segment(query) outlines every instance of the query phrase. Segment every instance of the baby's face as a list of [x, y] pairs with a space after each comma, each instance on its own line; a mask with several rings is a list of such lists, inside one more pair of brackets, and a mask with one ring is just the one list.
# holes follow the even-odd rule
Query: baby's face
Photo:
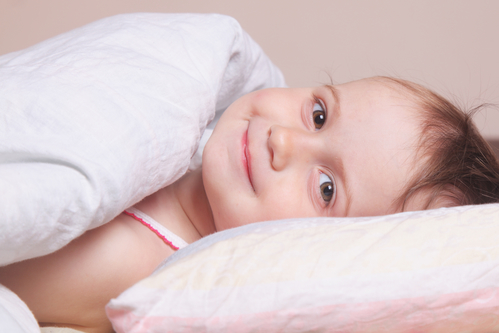
[[298, 89], [269, 89], [257, 91], [241, 97], [230, 106], [220, 119], [204, 151], [203, 160], [203, 179], [207, 195], [213, 212], [217, 231], [259, 221], [288, 218], [325, 216], [369, 216], [393, 213], [399, 210], [394, 203], [402, 193], [418, 165], [415, 161], [416, 146], [420, 133], [420, 122], [416, 120], [414, 105], [397, 90], [372, 78], [340, 85]]

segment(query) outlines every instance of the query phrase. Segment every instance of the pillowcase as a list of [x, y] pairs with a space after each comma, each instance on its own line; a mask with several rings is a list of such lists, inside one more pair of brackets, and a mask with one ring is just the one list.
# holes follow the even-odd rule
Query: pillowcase
[[107, 313], [117, 332], [372, 332], [488, 332], [499, 331], [499, 230], [499, 204], [492, 204], [403, 213], [393, 215], [367, 218], [320, 218], [296, 219], [259, 223], [218, 233], [201, 240], [175, 253], [151, 276], [134, 285], [108, 304]]
[[0, 57], [0, 187], [2, 191], [0, 229], [0, 266], [56, 251], [87, 230], [103, 224], [145, 197], [174, 182], [186, 172], [207, 124], [237, 98], [254, 90], [285, 85], [282, 74], [233, 18], [215, 14], [138, 14], [120, 15], [98, 21], [53, 38], [27, 49]]

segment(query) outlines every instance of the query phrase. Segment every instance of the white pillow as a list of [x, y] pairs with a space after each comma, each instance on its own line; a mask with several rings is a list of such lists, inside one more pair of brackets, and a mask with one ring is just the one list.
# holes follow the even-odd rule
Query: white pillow
[[260, 223], [226, 231], [207, 237], [174, 254], [156, 273], [133, 286], [108, 304], [107, 313], [117, 332], [367, 332], [499, 332], [499, 204], [402, 213], [394, 215], [368, 218], [325, 218], [297, 219]]
[[237, 98], [253, 90], [284, 85], [282, 74], [233, 18], [215, 14], [140, 14], [121, 15], [101, 20], [53, 38], [30, 48], [0, 57], [0, 211], [0, 266], [56, 251], [86, 230], [103, 224], [146, 196], [175, 181], [186, 172], [204, 129], [215, 116], [215, 111], [221, 111]]

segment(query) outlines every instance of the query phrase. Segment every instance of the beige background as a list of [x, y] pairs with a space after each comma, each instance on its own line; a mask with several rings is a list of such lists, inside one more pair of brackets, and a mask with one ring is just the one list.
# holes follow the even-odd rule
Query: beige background
[[[499, 0], [349, 0], [318, 0], [140, 0], [0, 0], [0, 54], [16, 51], [55, 35], [106, 16], [130, 12], [216, 12], [234, 16], [283, 71], [290, 86], [306, 86], [330, 82], [327, 73], [338, 83], [374, 75], [392, 75], [422, 83], [468, 108], [482, 102], [499, 103]], [[475, 118], [485, 137], [499, 139], [499, 109], [490, 108]]]

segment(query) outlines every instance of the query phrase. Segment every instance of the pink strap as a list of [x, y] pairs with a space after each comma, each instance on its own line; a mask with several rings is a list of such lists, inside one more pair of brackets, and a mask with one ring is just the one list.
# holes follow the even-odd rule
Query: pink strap
[[188, 243], [146, 214], [135, 208], [131, 207], [124, 211], [125, 214], [135, 219], [140, 222], [151, 230], [167, 244], [175, 250], [182, 248], [188, 245]]

